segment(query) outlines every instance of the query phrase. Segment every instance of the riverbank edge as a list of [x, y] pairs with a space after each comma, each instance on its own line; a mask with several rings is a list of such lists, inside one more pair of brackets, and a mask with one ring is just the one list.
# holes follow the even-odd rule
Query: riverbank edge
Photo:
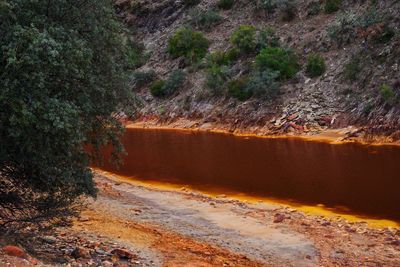
[[297, 131], [286, 133], [275, 132], [268, 128], [255, 126], [244, 128], [236, 128], [229, 124], [220, 123], [204, 122], [195, 120], [179, 119], [171, 122], [171, 121], [164, 122], [156, 119], [148, 120], [141, 120], [129, 121], [124, 122], [125, 129], [152, 129], [201, 132], [208, 132], [226, 134], [242, 137], [271, 138], [287, 138], [300, 139], [306, 141], [324, 142], [331, 144], [340, 144], [355, 143], [363, 145], [376, 146], [400, 146], [400, 140], [393, 140], [390, 136], [384, 135], [372, 135], [366, 133], [366, 129], [362, 127], [350, 126], [343, 128], [328, 128], [317, 131]]

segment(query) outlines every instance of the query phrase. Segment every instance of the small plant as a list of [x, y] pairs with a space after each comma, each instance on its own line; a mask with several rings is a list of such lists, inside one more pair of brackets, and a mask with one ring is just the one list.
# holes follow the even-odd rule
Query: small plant
[[387, 25], [385, 25], [382, 32], [377, 36], [373, 39], [379, 43], [383, 43], [383, 44], [387, 43], [395, 36], [395, 32], [393, 28], [392, 28]]
[[257, 1], [257, 9], [261, 8], [262, 9], [270, 13], [273, 13], [276, 9], [278, 7], [277, 0], [261, 0]]
[[191, 24], [197, 28], [205, 30], [209, 30], [213, 27], [220, 23], [222, 20], [222, 18], [216, 11], [212, 10], [203, 11], [196, 9], [191, 13]]
[[340, 47], [344, 45], [350, 44], [357, 36], [357, 22], [358, 18], [353, 12], [349, 12], [340, 15], [335, 21], [334, 23], [328, 26], [327, 31], [330, 38]]
[[237, 49], [233, 48], [231, 50], [230, 48], [227, 52], [217, 51], [210, 54], [207, 59], [208, 63], [209, 66], [216, 65], [221, 66], [225, 65], [229, 65], [233, 63], [237, 58], [238, 57], [238, 53]]
[[154, 70], [151, 70], [147, 71], [135, 71], [132, 75], [132, 80], [135, 88], [136, 87], [141, 87], [146, 85], [152, 82], [156, 77], [157, 76]]
[[284, 21], [291, 21], [296, 17], [297, 13], [297, 6], [295, 1], [293, 0], [281, 0], [279, 3], [279, 8], [281, 15], [281, 19]]
[[196, 62], [203, 58], [206, 54], [209, 46], [209, 42], [204, 36], [201, 32], [197, 32], [186, 28], [181, 28], [169, 39], [168, 44], [168, 51], [171, 56], [176, 57], [183, 56], [191, 63]]
[[344, 75], [345, 79], [352, 81], [356, 81], [358, 78], [359, 73], [361, 72], [363, 68], [362, 65], [362, 61], [361, 56], [357, 55], [353, 55], [349, 62], [345, 65], [344, 70]]
[[234, 31], [231, 37], [231, 42], [240, 52], [245, 53], [249, 53], [254, 51], [256, 47], [256, 39], [255, 41], [256, 33], [256, 29], [254, 26], [246, 25], [241, 25]]
[[150, 53], [146, 53], [144, 45], [142, 44], [129, 41], [127, 44], [126, 54], [129, 66], [134, 69], [138, 68], [146, 63], [150, 56]]
[[235, 62], [238, 58], [240, 54], [238, 49], [236, 48], [233, 48], [229, 49], [229, 50], [225, 52], [225, 56], [226, 60], [230, 62], [231, 63]]
[[390, 105], [392, 105], [394, 104], [396, 99], [396, 95], [392, 88], [388, 85], [386, 84], [384, 84], [380, 86], [379, 91], [381, 97], [384, 101], [386, 103]]
[[307, 16], [315, 16], [319, 14], [321, 10], [321, 5], [319, 1], [312, 1], [314, 2], [310, 2], [307, 7]]
[[325, 13], [330, 14], [335, 12], [339, 10], [342, 4], [342, 0], [326, 0], [325, 3], [324, 9]]
[[202, 0], [183, 0], [184, 5], [187, 6], [194, 6], [198, 5], [201, 1]]
[[234, 0], [219, 0], [217, 4], [218, 8], [227, 10], [232, 8], [234, 4]]
[[279, 83], [275, 81], [279, 76], [279, 72], [269, 70], [263, 71], [257, 71], [252, 72], [249, 78], [244, 89], [243, 88], [244, 92], [248, 92], [249, 94], [254, 95], [259, 97], [274, 98], [279, 92]]
[[244, 101], [248, 99], [252, 96], [252, 91], [248, 91], [247, 84], [248, 80], [248, 76], [243, 76], [239, 78], [234, 80], [233, 80], [228, 83], [228, 94], [233, 97], [241, 101]]
[[173, 70], [166, 81], [163, 87], [164, 95], [165, 96], [169, 96], [175, 93], [178, 89], [182, 87], [182, 86], [185, 81], [186, 76], [185, 72], [179, 69], [175, 70]]
[[379, 23], [383, 22], [385, 19], [385, 15], [380, 13], [376, 9], [372, 8], [368, 10], [364, 13], [364, 14], [360, 16], [359, 20], [359, 24], [361, 27], [366, 28]]
[[228, 73], [227, 67], [214, 65], [207, 69], [206, 78], [206, 82], [205, 84], [208, 89], [215, 94], [221, 94], [223, 90], [223, 88], [227, 79], [227, 71]]
[[259, 51], [264, 48], [269, 47], [279, 47], [280, 45], [279, 39], [276, 35], [274, 30], [271, 28], [267, 28], [261, 31], [260, 31], [257, 37], [257, 44], [256, 46], [258, 51]]
[[165, 81], [163, 80], [155, 80], [150, 86], [150, 92], [153, 96], [158, 97], [162, 97], [164, 95], [163, 88], [165, 84]]
[[256, 57], [256, 65], [259, 70], [264, 71], [270, 69], [279, 72], [279, 78], [282, 80], [290, 79], [298, 72], [300, 68], [297, 57], [291, 50], [289, 50], [277, 47], [266, 47], [260, 51], [260, 52]]
[[321, 75], [325, 72], [326, 68], [325, 62], [323, 57], [321, 55], [317, 54], [313, 54], [309, 56], [307, 60], [306, 72], [309, 77], [316, 77]]

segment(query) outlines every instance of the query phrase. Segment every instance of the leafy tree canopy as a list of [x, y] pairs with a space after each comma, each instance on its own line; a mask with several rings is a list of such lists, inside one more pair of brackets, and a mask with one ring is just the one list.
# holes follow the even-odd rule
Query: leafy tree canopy
[[0, 225], [4, 218], [11, 219], [29, 215], [38, 217], [45, 212], [62, 209], [74, 202], [76, 198], [82, 195], [95, 196], [96, 192], [91, 172], [88, 166], [90, 158], [85, 149], [88, 144], [97, 149], [103, 145], [111, 143], [119, 148], [118, 136], [122, 128], [114, 115], [128, 105], [131, 97], [125, 85], [126, 49], [121, 26], [116, 19], [111, 0], [0, 0], [0, 195]]

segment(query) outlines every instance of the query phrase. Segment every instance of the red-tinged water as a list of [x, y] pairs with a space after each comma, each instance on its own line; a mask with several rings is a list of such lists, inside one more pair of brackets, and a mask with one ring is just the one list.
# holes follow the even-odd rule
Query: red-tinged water
[[124, 159], [124, 164], [118, 169], [108, 163], [102, 166], [104, 170], [146, 181], [168, 182], [208, 191], [244, 193], [251, 196], [273, 198], [296, 203], [311, 205], [322, 204], [329, 208], [374, 218], [382, 218], [400, 221], [400, 148], [392, 146], [368, 146], [357, 144], [348, 144], [332, 145], [327, 143], [306, 141], [299, 139], [275, 139], [251, 137], [239, 137], [227, 134], [185, 131], [146, 129], [127, 129], [123, 141], [128, 154]]

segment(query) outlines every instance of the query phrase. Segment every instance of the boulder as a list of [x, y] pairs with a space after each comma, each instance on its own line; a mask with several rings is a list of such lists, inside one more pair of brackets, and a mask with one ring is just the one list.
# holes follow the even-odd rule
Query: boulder
[[11, 256], [23, 258], [27, 258], [27, 255], [25, 251], [19, 247], [11, 245], [7, 245], [2, 248], [3, 252], [8, 255]]

